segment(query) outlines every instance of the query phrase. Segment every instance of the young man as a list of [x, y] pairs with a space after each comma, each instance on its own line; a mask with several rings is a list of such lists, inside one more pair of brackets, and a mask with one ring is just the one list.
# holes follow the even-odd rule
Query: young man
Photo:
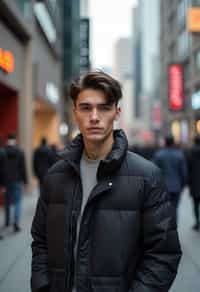
[[70, 95], [73, 101], [73, 113], [81, 133], [75, 138], [62, 155], [62, 159], [51, 168], [44, 181], [42, 193], [39, 199], [32, 226], [32, 291], [69, 292], [117, 292], [164, 292], [168, 291], [176, 275], [181, 253], [176, 227], [175, 219], [172, 215], [171, 207], [158, 168], [150, 162], [135, 154], [127, 151], [127, 140], [123, 130], [113, 130], [113, 123], [119, 117], [120, 111], [118, 102], [122, 95], [119, 83], [109, 75], [99, 71], [89, 73], [71, 84]]

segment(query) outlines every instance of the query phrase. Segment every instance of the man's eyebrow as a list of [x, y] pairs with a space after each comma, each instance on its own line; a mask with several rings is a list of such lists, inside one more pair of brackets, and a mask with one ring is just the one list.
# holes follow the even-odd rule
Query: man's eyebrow
[[87, 102], [81, 102], [77, 105], [88, 105], [93, 106], [104, 105], [108, 106], [112, 104], [108, 104], [110, 103], [105, 102], [94, 104]]

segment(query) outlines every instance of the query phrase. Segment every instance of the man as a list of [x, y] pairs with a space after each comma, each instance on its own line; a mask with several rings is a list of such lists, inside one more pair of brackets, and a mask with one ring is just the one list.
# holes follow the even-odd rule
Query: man
[[174, 207], [176, 217], [177, 219], [177, 213], [180, 196], [182, 190], [186, 183], [187, 177], [187, 166], [183, 151], [175, 146], [174, 137], [171, 135], [167, 135], [165, 138], [165, 147], [162, 149], [158, 150], [155, 154], [154, 161], [160, 168], [163, 174], [172, 204]]
[[168, 291], [176, 275], [177, 269], [181, 254], [175, 221], [171, 215], [171, 207], [158, 168], [151, 163], [136, 154], [127, 151], [127, 138], [122, 130], [113, 130], [113, 124], [120, 114], [120, 108], [118, 102], [122, 95], [119, 83], [110, 76], [100, 71], [89, 73], [72, 83], [70, 90], [70, 95], [73, 101], [73, 113], [80, 130], [81, 134], [76, 137], [63, 153], [60, 160], [49, 171], [45, 179], [32, 225], [32, 291], [69, 292], [73, 291], [82, 292], [114, 292], [118, 291], [129, 292], [161, 292]]
[[21, 228], [19, 224], [21, 212], [21, 200], [23, 184], [26, 185], [27, 183], [27, 176], [26, 171], [24, 154], [22, 150], [17, 146], [16, 138], [15, 134], [11, 133], [8, 136], [7, 146], [5, 146], [5, 150], [7, 161], [7, 188], [5, 194], [5, 226], [9, 226], [11, 222], [10, 221], [10, 206], [13, 201], [14, 203], [14, 220], [13, 224], [14, 232], [20, 232]]
[[53, 165], [54, 161], [53, 159], [54, 159], [52, 151], [50, 149], [47, 144], [47, 139], [44, 137], [41, 138], [41, 143], [39, 147], [35, 149], [33, 156], [33, 167], [34, 173], [38, 180], [40, 188], [40, 194], [41, 192], [41, 186], [43, 182], [45, 176], [49, 168]]
[[200, 135], [197, 135], [194, 140], [194, 146], [190, 149], [189, 154], [188, 164], [189, 170], [189, 180], [188, 178], [189, 183], [190, 191], [193, 201], [193, 208], [194, 212], [195, 224], [193, 225], [193, 229], [197, 232], [200, 228], [199, 206], [200, 204], [200, 175], [199, 177], [200, 169]]

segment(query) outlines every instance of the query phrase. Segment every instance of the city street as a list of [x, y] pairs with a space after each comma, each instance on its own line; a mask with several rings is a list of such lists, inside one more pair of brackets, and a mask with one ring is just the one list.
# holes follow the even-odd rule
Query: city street
[[[30, 292], [30, 276], [31, 254], [30, 245], [31, 241], [30, 232], [30, 226], [37, 198], [37, 194], [36, 192], [31, 195], [24, 197], [23, 208], [22, 232], [15, 234], [10, 230], [5, 230], [1, 229], [1, 233], [4, 237], [4, 239], [0, 241], [0, 257], [1, 261], [0, 270], [0, 292], [14, 292], [18, 291], [23, 292]], [[192, 231], [191, 227], [193, 223], [192, 216], [192, 205], [186, 188], [182, 197], [179, 216], [180, 215], [179, 231], [183, 250], [183, 255], [178, 275], [170, 292], [200, 292], [200, 254], [199, 250], [200, 242], [200, 232], [196, 232]], [[3, 213], [1, 209], [0, 214], [0, 224], [3, 225]]]

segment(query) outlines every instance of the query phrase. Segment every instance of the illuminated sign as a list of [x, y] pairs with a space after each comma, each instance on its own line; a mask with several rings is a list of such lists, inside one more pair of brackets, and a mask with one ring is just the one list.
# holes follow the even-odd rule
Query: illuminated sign
[[190, 32], [200, 32], [200, 8], [198, 7], [191, 7], [188, 9], [187, 16], [187, 30]]
[[0, 68], [5, 71], [5, 72], [10, 74], [13, 73], [15, 67], [15, 63], [14, 56], [10, 51], [4, 50], [1, 48], [0, 49]]
[[183, 108], [183, 66], [180, 64], [171, 64], [169, 67], [169, 106], [170, 110], [177, 111], [182, 110]]

